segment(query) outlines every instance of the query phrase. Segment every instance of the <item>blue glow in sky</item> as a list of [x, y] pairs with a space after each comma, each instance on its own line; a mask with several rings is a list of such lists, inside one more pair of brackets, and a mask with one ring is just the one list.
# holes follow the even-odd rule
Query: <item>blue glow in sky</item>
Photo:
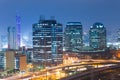
[[[17, 9], [22, 18], [21, 19], [22, 34], [24, 35], [30, 33], [28, 32], [32, 32], [32, 24], [38, 22], [40, 14], [41, 15], [45, 15], [48, 20], [50, 16], [55, 16], [55, 17], [58, 21], [59, 22], [64, 24], [65, 27], [66, 23], [66, 22], [73, 21], [80, 21], [83, 25], [83, 27], [84, 31], [88, 31], [91, 25], [95, 22], [102, 22], [107, 28], [108, 32], [115, 31], [118, 27], [119, 29], [120, 23], [120, 0], [0, 0], [0, 34], [6, 34], [7, 32], [7, 27], [10, 26], [16, 26], [16, 20], [15, 18]], [[114, 30], [113, 28], [114, 26]]]

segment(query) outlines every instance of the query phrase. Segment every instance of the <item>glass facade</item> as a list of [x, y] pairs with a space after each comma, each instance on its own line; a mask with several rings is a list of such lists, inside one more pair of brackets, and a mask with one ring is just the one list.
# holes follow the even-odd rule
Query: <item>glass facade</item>
[[5, 68], [5, 54], [4, 56], [5, 52], [1, 51], [0, 52], [0, 70], [4, 70]]
[[15, 58], [15, 69], [19, 69], [20, 67], [20, 58], [21, 57], [17, 56]]
[[16, 38], [16, 28], [14, 27], [8, 27], [8, 49], [17, 49]]
[[83, 37], [82, 39], [83, 35], [82, 24], [79, 22], [68, 22], [65, 29], [65, 50], [68, 51], [76, 51], [80, 50], [83, 45]]
[[63, 37], [63, 29], [62, 24], [57, 23], [56, 20], [40, 20], [39, 23], [33, 24], [33, 56], [34, 62], [38, 62], [43, 63], [47, 61], [47, 62], [52, 63], [61, 62], [62, 60], [62, 53]]
[[94, 23], [93, 26], [91, 26], [89, 33], [90, 38], [89, 36], [90, 40], [90, 46], [91, 48], [99, 50], [107, 48], [106, 47], [106, 29], [102, 23]]
[[33, 55], [33, 49], [32, 48], [28, 48], [26, 52], [27, 59], [27, 63], [32, 63]]

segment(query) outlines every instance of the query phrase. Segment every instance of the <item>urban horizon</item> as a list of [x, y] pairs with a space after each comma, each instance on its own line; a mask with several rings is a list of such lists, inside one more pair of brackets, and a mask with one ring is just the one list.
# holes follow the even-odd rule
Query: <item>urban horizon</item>
[[61, 0], [43, 0], [45, 1], [39, 0], [17, 0], [19, 1], [13, 0], [9, 1], [5, 0], [0, 0], [0, 11], [1, 9], [0, 16], [0, 80], [119, 80], [120, 78], [120, 20], [120, 0], [112, 0], [108, 1], [102, 0]]
[[[112, 34], [113, 33], [108, 33], [110, 32], [107, 28], [108, 27], [104, 25], [106, 24], [102, 24], [106, 27], [107, 32], [107, 42], [108, 46], [109, 44], [113, 45], [116, 44], [114, 45], [119, 44], [119, 39], [118, 41], [119, 35], [119, 28], [115, 30], [116, 31]], [[21, 41], [20, 45], [21, 47], [24, 46], [28, 47], [32, 47], [32, 31], [29, 32], [28, 30], [27, 35], [22, 33], [23, 30], [21, 28], [21, 34], [20, 32], [21, 36]], [[89, 40], [89, 33], [90, 27], [95, 23], [99, 21], [94, 22], [93, 24], [89, 25], [89, 27], [86, 31], [83, 24], [82, 23], [82, 21], [81, 24], [82, 24], [83, 28], [83, 34], [82, 32], [83, 36], [84, 39], [83, 40], [84, 44], [87, 44], [88, 46]], [[6, 48], [9, 46], [7, 45], [8, 41], [6, 40], [7, 38], [7, 28], [5, 32], [6, 32], [5, 34], [1, 34], [1, 40], [3, 38], [6, 45], [3, 47], [1, 48]], [[66, 24], [62, 24], [63, 26], [63, 30], [66, 28], [67, 22], [66, 20]], [[51, 17], [45, 20], [51, 20], [53, 18], [57, 20], [57, 19], [52, 16], [53, 17]], [[36, 19], [36, 22], [40, 20], [40, 16], [39, 16], [37, 21]], [[69, 22], [78, 22], [80, 21], [76, 21], [72, 20], [72, 21]], [[31, 23], [31, 31], [32, 29], [32, 24], [34, 23]], [[42, 15], [40, 15], [43, 17], [46, 17]], [[16, 26], [12, 26], [15, 27], [18, 27]], [[13, 27], [11, 26], [9, 26], [9, 27]], [[20, 14], [19, 16], [21, 17]], [[21, 21], [20, 23], [22, 23]], [[102, 23], [101, 21], [100, 23]], [[17, 25], [17, 23], [15, 24]], [[20, 27], [22, 27], [21, 25]], [[114, 36], [115, 35], [117, 36]]]

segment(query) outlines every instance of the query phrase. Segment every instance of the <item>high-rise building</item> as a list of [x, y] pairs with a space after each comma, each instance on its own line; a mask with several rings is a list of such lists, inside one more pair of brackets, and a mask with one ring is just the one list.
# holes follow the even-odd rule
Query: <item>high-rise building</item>
[[68, 22], [65, 29], [65, 51], [78, 51], [82, 48], [83, 44], [83, 37], [82, 39], [83, 35], [83, 31], [81, 22]]
[[17, 49], [19, 49], [21, 45], [21, 18], [19, 14], [17, 12], [16, 19], [16, 25], [17, 23], [16, 28], [16, 34], [17, 38], [16, 36]]
[[93, 26], [91, 26], [89, 33], [89, 37], [90, 39], [89, 38], [90, 42], [90, 47], [96, 50], [102, 50], [106, 48], [106, 29], [102, 23], [97, 23], [99, 22], [95, 23], [94, 22]]
[[14, 27], [8, 27], [8, 49], [16, 49], [17, 48], [16, 39], [16, 28]]
[[32, 28], [33, 32], [33, 56], [34, 62], [39, 62], [41, 64], [45, 65], [49, 65], [53, 63], [54, 64], [58, 64], [62, 62], [62, 51], [63, 51], [62, 47], [63, 43], [62, 45], [63, 41], [63, 29], [62, 24], [57, 23], [57, 21], [55, 20], [40, 20], [39, 23], [33, 24], [33, 30]]
[[33, 48], [27, 48], [26, 53], [27, 59], [27, 63], [31, 63], [33, 58]]

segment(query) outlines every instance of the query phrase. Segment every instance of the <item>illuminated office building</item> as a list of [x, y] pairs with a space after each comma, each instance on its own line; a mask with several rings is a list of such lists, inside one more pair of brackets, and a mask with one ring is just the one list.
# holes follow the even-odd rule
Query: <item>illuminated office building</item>
[[68, 22], [65, 29], [65, 51], [78, 51], [82, 48], [83, 44], [83, 37], [82, 39], [83, 35], [83, 31], [81, 22]]
[[93, 26], [91, 26], [89, 33], [90, 43], [90, 47], [96, 50], [102, 50], [106, 48], [106, 29], [102, 23], [94, 23]]
[[33, 56], [34, 62], [35, 62], [45, 65], [49, 65], [53, 63], [54, 64], [61, 63], [62, 61], [62, 47], [63, 43], [62, 45], [63, 41], [63, 29], [62, 24], [57, 23], [57, 21], [55, 20], [46, 20], [42, 19], [38, 22], [40, 23], [33, 24], [33, 29], [32, 27], [33, 33]]

